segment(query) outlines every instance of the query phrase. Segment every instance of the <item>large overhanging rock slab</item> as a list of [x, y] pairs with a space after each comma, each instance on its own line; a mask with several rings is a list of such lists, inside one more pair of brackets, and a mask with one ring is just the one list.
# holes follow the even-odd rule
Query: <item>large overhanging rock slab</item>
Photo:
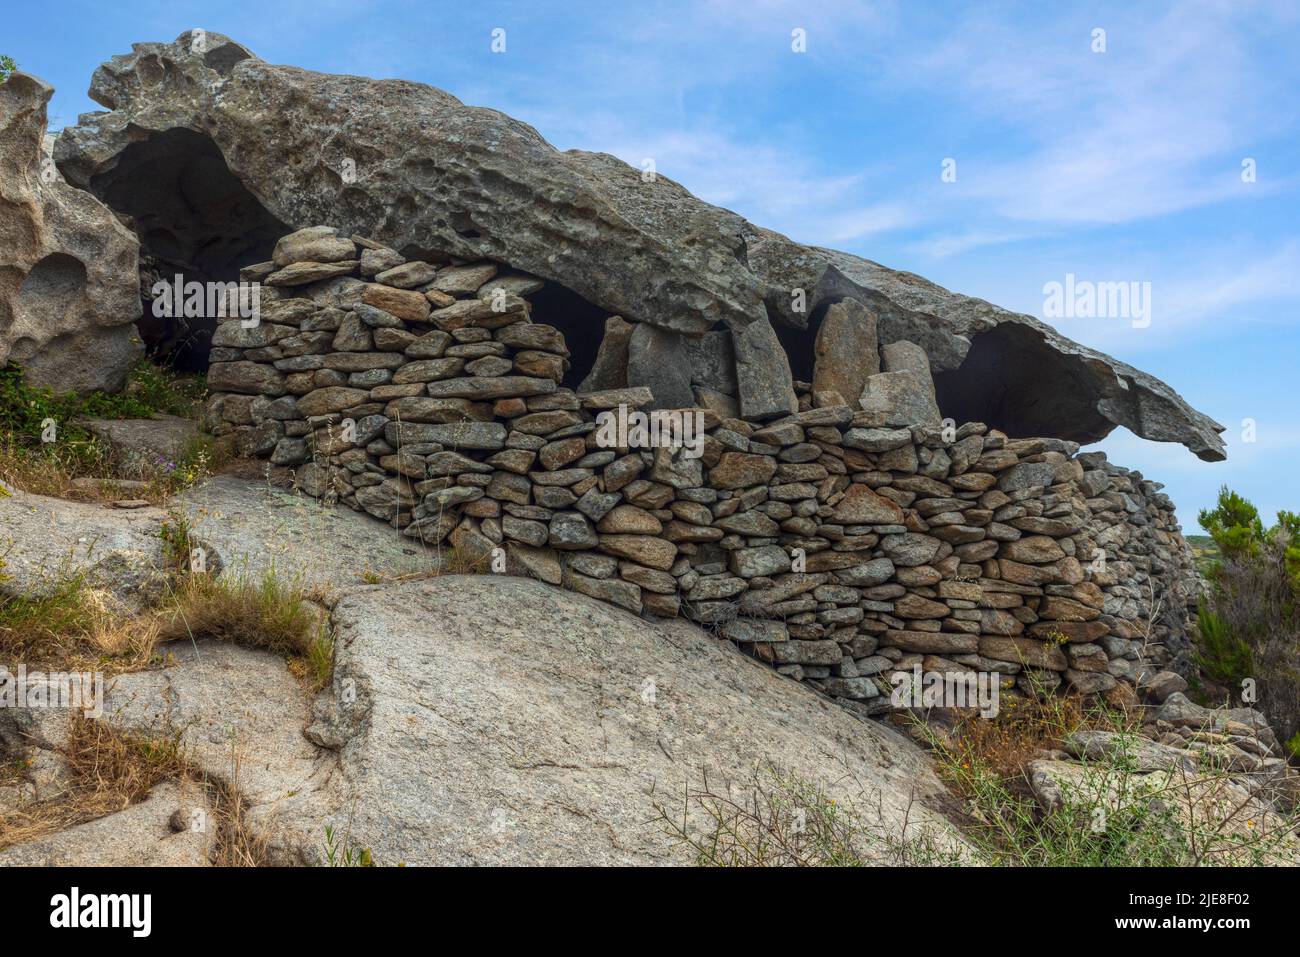
[[[96, 70], [90, 95], [112, 112], [88, 115], [59, 138], [55, 156], [70, 179], [103, 195], [133, 169], [152, 138], [179, 127], [212, 138], [233, 173], [275, 218], [294, 228], [325, 222], [366, 234], [398, 250], [440, 252], [470, 260], [491, 259], [563, 285], [610, 313], [696, 337], [725, 324], [738, 334], [759, 322], [804, 329], [820, 304], [849, 297], [864, 302], [879, 315], [880, 341], [911, 340], [927, 350], [944, 414], [993, 424], [1019, 435], [1048, 435], [1090, 443], [1120, 424], [1149, 439], [1182, 442], [1203, 459], [1223, 459], [1222, 427], [1194, 410], [1161, 381], [1071, 341], [1040, 322], [844, 253], [798, 244], [698, 199], [665, 176], [650, 177], [607, 154], [555, 150], [529, 126], [491, 110], [468, 107], [445, 92], [410, 82], [320, 74], [266, 63], [224, 36], [194, 32], [168, 44], [140, 44]], [[741, 410], [759, 416], [781, 414], [789, 397], [770, 388], [771, 362], [738, 369]], [[768, 333], [760, 333], [748, 358], [765, 358]], [[736, 360], [745, 363], [745, 342], [738, 341]]]
[[563, 284], [612, 312], [698, 336], [722, 320], [743, 325], [764, 314], [759, 286], [742, 266], [742, 217], [701, 202], [666, 177], [645, 183], [639, 171], [606, 154], [557, 151], [530, 127], [492, 110], [468, 107], [446, 92], [416, 83], [322, 74], [265, 63], [221, 34], [185, 33], [172, 44], [144, 43], [98, 68], [89, 95], [114, 112], [87, 116], [59, 139], [57, 159], [75, 181], [106, 191], [129, 148], [145, 149], [148, 136], [179, 127], [211, 136], [233, 172], [270, 212], [294, 228], [329, 222], [398, 249], [441, 251], [468, 259], [494, 259]]
[[47, 105], [54, 88], [31, 76], [17, 72], [0, 85], [0, 367], [11, 361], [21, 364], [29, 381], [61, 391], [119, 390], [124, 384], [128, 369], [143, 353], [133, 322], [141, 313], [137, 271], [138, 244], [135, 238], [96, 197], [65, 182], [43, 150]]

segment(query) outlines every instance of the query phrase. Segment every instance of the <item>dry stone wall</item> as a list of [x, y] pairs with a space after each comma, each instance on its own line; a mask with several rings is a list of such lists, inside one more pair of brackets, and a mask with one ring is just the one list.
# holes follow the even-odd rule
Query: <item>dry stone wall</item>
[[1187, 613], [1196, 588], [1192, 557], [1160, 486], [1061, 439], [1011, 438], [980, 423], [897, 426], [897, 416], [833, 402], [836, 392], [794, 382], [799, 411], [774, 421], [750, 422], [711, 408], [689, 411], [703, 433], [676, 447], [637, 448], [637, 435], [611, 434], [603, 412], [624, 423], [656, 403], [647, 387], [578, 392], [560, 385], [569, 370], [570, 351], [558, 328], [532, 320], [528, 298], [543, 282], [493, 262], [416, 262], [368, 240], [318, 226], [281, 239], [273, 261], [246, 269], [243, 278], [264, 283], [260, 322], [222, 321], [213, 339], [207, 428], [234, 438], [242, 451], [294, 470], [304, 492], [367, 512], [418, 543], [538, 578], [643, 614], [691, 617], [786, 674], [868, 713], [887, 710], [891, 675], [899, 671], [998, 673], [1004, 689], [1029, 684], [1125, 698], [1144, 673], [1185, 659]]

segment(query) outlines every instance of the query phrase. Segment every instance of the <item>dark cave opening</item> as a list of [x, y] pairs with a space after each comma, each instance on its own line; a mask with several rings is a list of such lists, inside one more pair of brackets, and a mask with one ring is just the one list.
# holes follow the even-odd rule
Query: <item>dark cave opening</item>
[[[268, 211], [230, 170], [216, 144], [205, 134], [177, 127], [128, 146], [112, 170], [91, 179], [90, 189], [132, 227], [140, 240], [143, 315], [137, 324], [150, 359], [186, 372], [206, 372], [216, 317], [186, 318], [160, 317], [154, 314], [151, 287], [157, 282], [237, 282], [241, 267], [270, 260], [276, 241], [292, 230]], [[563, 386], [575, 388], [592, 369], [610, 313], [556, 282], [547, 282], [540, 290], [527, 296], [532, 306], [532, 321], [554, 326], [563, 334], [571, 355]], [[407, 257], [437, 263], [447, 260], [443, 252], [405, 248]]]
[[561, 385], [575, 390], [592, 369], [604, 334], [604, 324], [610, 313], [558, 283], [548, 282], [539, 291], [526, 297], [532, 305], [531, 318], [533, 322], [551, 325], [560, 331], [570, 352], [570, 364]]
[[1006, 323], [973, 335], [968, 353], [958, 368], [933, 374], [940, 414], [959, 423], [981, 422], [1017, 438], [1051, 436], [1083, 443], [1096, 441], [1096, 436], [1106, 434], [1114, 426], [1094, 408], [1098, 397], [1081, 359], [1071, 360], [1045, 342], [1041, 333], [1025, 325]]
[[[1051, 436], [1088, 444], [1114, 427], [1095, 407], [1100, 397], [1084, 358], [1065, 355], [1045, 341], [1042, 333], [1026, 325], [1005, 323], [972, 335], [970, 349], [957, 369], [932, 371], [936, 397], [941, 415], [958, 423], [981, 422], [1015, 437]], [[773, 327], [786, 354], [795, 381], [812, 382], [816, 360], [815, 343], [822, 322], [832, 302], [824, 302], [811, 313], [805, 330], [774, 319]], [[887, 332], [881, 327], [882, 343]]]
[[793, 380], [812, 383], [815, 364], [815, 342], [821, 324], [832, 302], [825, 302], [818, 305], [809, 316], [806, 328], [801, 329], [787, 324], [774, 315], [771, 321], [778, 340], [782, 346], [789, 362]]
[[158, 281], [237, 282], [240, 268], [270, 259], [276, 240], [290, 230], [261, 204], [231, 172], [215, 143], [207, 135], [178, 127], [129, 145], [112, 170], [93, 178], [89, 185], [93, 193], [128, 221], [140, 240], [143, 314], [137, 325], [150, 359], [186, 372], [206, 372], [215, 316], [183, 318], [158, 317], [154, 312], [150, 288]]

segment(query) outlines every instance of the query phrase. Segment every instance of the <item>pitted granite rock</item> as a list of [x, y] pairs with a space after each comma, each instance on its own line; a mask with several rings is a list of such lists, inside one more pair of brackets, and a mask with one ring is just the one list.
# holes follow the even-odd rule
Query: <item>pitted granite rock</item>
[[[328, 75], [268, 64], [226, 36], [186, 33], [171, 43], [142, 43], [96, 70], [90, 94], [111, 112], [86, 115], [59, 137], [55, 156], [71, 181], [104, 192], [129, 188], [119, 161], [128, 150], [148, 152], [152, 137], [179, 128], [211, 137], [234, 174], [270, 213], [293, 228], [331, 222], [405, 253], [493, 260], [567, 287], [608, 312], [695, 337], [725, 324], [735, 336], [740, 411], [756, 419], [796, 411], [781, 374], [786, 363], [771, 325], [803, 330], [820, 303], [854, 298], [878, 314], [881, 341], [908, 339], [924, 347], [935, 374], [944, 413], [965, 421], [990, 421], [1014, 433], [1096, 442], [1119, 424], [1153, 440], [1182, 442], [1203, 459], [1224, 458], [1223, 427], [1188, 406], [1169, 386], [1144, 373], [1071, 341], [1045, 324], [842, 252], [801, 245], [698, 199], [664, 175], [647, 182], [640, 171], [607, 154], [555, 150], [531, 128], [491, 110], [467, 107], [445, 92], [415, 83]], [[1009, 391], [1017, 399], [1000, 407], [1010, 421], [999, 423], [986, 407]], [[725, 400], [725, 389], [702, 387], [706, 394]]]
[[17, 72], [0, 85], [0, 367], [11, 361], [20, 364], [28, 381], [60, 391], [117, 391], [123, 387], [128, 370], [144, 353], [133, 322], [140, 316], [137, 239], [96, 197], [67, 183], [43, 148], [47, 105], [54, 88], [29, 75]]

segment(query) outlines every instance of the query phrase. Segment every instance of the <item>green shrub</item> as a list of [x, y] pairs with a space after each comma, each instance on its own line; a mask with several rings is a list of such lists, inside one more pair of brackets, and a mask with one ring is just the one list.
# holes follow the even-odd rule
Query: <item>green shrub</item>
[[1265, 532], [1257, 509], [1248, 501], [1223, 485], [1220, 490], [1216, 508], [1209, 510], [1201, 510], [1198, 517], [1200, 523], [1210, 535], [1219, 549], [1222, 559], [1226, 560], [1256, 554], [1265, 537]]
[[58, 423], [62, 437], [87, 434], [70, 424], [77, 417], [118, 419], [148, 418], [161, 413], [193, 418], [206, 394], [202, 377], [183, 376], [143, 360], [128, 373], [127, 384], [121, 393], [113, 394], [94, 392], [82, 397], [72, 393], [59, 394], [48, 388], [33, 386], [25, 381], [20, 367], [12, 363], [0, 368], [0, 429], [39, 441], [44, 420], [53, 419]]
[[[1260, 708], [1282, 740], [1300, 733], [1300, 514], [1279, 511], [1275, 525], [1266, 529], [1253, 504], [1225, 487], [1220, 490], [1216, 508], [1202, 511], [1198, 517], [1222, 553], [1207, 574], [1209, 589], [1198, 614], [1199, 663], [1207, 675], [1228, 685], [1237, 702]], [[1253, 687], [1254, 694], [1242, 700], [1243, 687]], [[1249, 677], [1254, 685], [1243, 684]]]
[[1196, 657], [1197, 663], [1208, 676], [1218, 682], [1239, 689], [1243, 680], [1254, 674], [1254, 663], [1249, 644], [1232, 635], [1225, 620], [1208, 607], [1203, 606], [1198, 609], [1197, 621], [1198, 631], [1198, 651]]
[[7, 80], [8, 76], [18, 69], [17, 63], [9, 56], [0, 54], [0, 84]]
[[1298, 732], [1285, 742], [1285, 746], [1291, 757], [1300, 758], [1300, 732]]
[[[205, 376], [182, 374], [144, 359], [129, 372], [126, 388], [120, 398], [132, 401], [150, 410], [150, 414], [166, 414], [189, 418], [197, 417], [203, 402], [207, 397]], [[110, 415], [105, 417], [125, 417]]]
[[42, 431], [42, 423], [49, 417], [61, 424], [76, 413], [76, 399], [71, 396], [59, 397], [50, 389], [31, 386], [23, 379], [21, 368], [12, 363], [0, 369], [0, 429], [38, 440]]

